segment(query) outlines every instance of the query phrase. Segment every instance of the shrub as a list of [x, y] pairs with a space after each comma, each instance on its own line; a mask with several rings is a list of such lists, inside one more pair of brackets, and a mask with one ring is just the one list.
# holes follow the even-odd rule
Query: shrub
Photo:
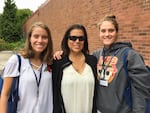
[[0, 51], [5, 50], [9, 50], [16, 51], [21, 49], [24, 45], [24, 40], [22, 40], [18, 42], [13, 43], [9, 43], [5, 41], [2, 39], [0, 39]]

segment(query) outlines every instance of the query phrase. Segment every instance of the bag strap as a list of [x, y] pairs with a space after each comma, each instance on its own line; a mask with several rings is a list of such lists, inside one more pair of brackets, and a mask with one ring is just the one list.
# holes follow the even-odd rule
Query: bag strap
[[[19, 76], [16, 77], [15, 76], [12, 84], [12, 87], [11, 90], [12, 88], [11, 93], [12, 93], [16, 91], [18, 92], [19, 88]], [[21, 66], [21, 58], [19, 54], [16, 54], [18, 59], [18, 64], [19, 62], [18, 69], [18, 70], [20, 74]]]
[[127, 55], [129, 51], [131, 48], [126, 48], [123, 53], [123, 67], [125, 70], [126, 75], [127, 79], [127, 85], [124, 92], [124, 96], [126, 103], [130, 106], [128, 107], [132, 107], [132, 100], [131, 87], [131, 81], [128, 74], [127, 63], [128, 65], [127, 56]]
[[[18, 58], [18, 64], [19, 62], [18, 68], [19, 74], [20, 74], [21, 68], [21, 56], [18, 54], [16, 54]], [[16, 82], [17, 86], [17, 90], [18, 90], [19, 84], [19, 79], [20, 75], [19, 75], [17, 78], [17, 84]]]
[[127, 65], [128, 61], [127, 63], [127, 57], [128, 51], [131, 49], [129, 48], [128, 48], [124, 50], [123, 55], [123, 66], [125, 70], [126, 74], [127, 78], [128, 76], [128, 72]]
[[19, 73], [21, 69], [21, 58], [19, 54], [16, 54], [18, 58], [19, 65], [18, 68]]

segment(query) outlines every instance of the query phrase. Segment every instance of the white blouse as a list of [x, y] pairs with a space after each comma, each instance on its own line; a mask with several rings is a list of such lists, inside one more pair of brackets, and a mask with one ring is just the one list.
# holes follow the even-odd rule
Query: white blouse
[[[18, 69], [18, 65], [19, 65], [17, 56], [16, 55], [12, 55], [6, 64], [4, 72], [4, 77], [13, 77], [20, 76], [19, 79], [19, 100], [17, 108], [17, 113], [52, 113], [53, 108], [53, 104], [52, 85], [52, 73], [44, 69], [48, 68], [47, 67], [47, 64], [44, 64], [43, 63], [41, 80], [39, 88], [39, 96], [37, 96], [37, 89], [38, 89], [36, 81], [35, 76], [32, 69], [28, 59], [23, 59], [25, 58], [21, 57], [21, 70], [19, 75]], [[40, 72], [39, 70], [34, 70], [37, 76], [37, 78], [39, 78]]]
[[78, 73], [73, 67], [72, 65], [71, 65], [63, 70], [63, 74], [61, 86], [61, 91], [64, 103], [65, 108], [67, 113], [92, 113], [93, 102], [94, 90], [94, 86], [95, 82], [94, 81], [94, 76], [91, 68], [87, 63], [84, 70], [82, 73], [83, 74]]

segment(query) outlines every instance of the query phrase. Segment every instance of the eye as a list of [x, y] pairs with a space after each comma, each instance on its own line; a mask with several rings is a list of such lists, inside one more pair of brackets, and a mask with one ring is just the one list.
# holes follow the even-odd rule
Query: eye
[[33, 36], [34, 38], [38, 38], [40, 36], [35, 34]]
[[108, 31], [111, 33], [115, 31], [115, 29], [109, 29]]
[[100, 32], [105, 33], [107, 31], [105, 29], [101, 29]]
[[42, 36], [42, 39], [47, 39], [49, 37], [47, 36]]

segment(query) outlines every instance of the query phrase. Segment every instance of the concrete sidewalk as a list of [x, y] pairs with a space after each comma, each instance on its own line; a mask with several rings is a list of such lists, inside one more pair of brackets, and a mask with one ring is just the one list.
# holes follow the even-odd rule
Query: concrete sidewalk
[[0, 71], [3, 69], [6, 63], [10, 56], [11, 56], [16, 53], [12, 51], [0, 51]]

